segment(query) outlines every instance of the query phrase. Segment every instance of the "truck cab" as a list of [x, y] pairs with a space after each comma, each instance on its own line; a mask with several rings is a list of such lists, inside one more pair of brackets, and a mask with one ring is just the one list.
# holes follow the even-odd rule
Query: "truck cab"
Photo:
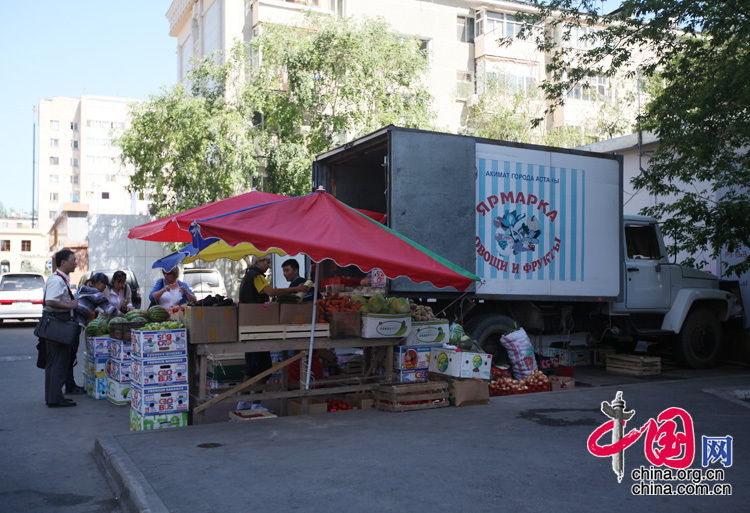
[[610, 315], [623, 317], [626, 321], [624, 328], [633, 339], [660, 340], [673, 339], [676, 357], [689, 367], [709, 367], [719, 359], [722, 333], [721, 323], [727, 321], [733, 310], [734, 296], [720, 289], [718, 277], [710, 273], [670, 263], [657, 220], [646, 216], [625, 215], [623, 219], [623, 292], [618, 299], [610, 304]]

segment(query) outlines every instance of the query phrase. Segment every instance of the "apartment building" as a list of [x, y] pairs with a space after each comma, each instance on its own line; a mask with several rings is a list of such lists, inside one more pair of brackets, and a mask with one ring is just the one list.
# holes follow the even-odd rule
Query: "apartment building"
[[[502, 37], [514, 37], [520, 26], [513, 15], [532, 8], [524, 2], [509, 0], [444, 0], [437, 2], [430, 0], [174, 0], [166, 15], [170, 24], [170, 35], [177, 39], [178, 77], [182, 82], [189, 70], [190, 56], [203, 57], [216, 50], [227, 50], [237, 38], [247, 42], [263, 24], [276, 23], [294, 24], [307, 9], [333, 16], [354, 16], [383, 17], [397, 33], [419, 37], [430, 56], [431, 67], [427, 80], [438, 114], [437, 125], [451, 132], [461, 132], [464, 128], [468, 108], [487, 90], [500, 84], [512, 91], [527, 91], [545, 78], [545, 66], [550, 56], [539, 53], [532, 42], [518, 39], [508, 46], [500, 46], [496, 41]], [[590, 88], [579, 86], [570, 91], [565, 106], [560, 108], [548, 119], [546, 128], [565, 126], [592, 128], [605, 113], [604, 105], [616, 98], [622, 99], [637, 89], [635, 80], [619, 80], [615, 83], [602, 76], [589, 82]], [[584, 49], [587, 43], [580, 37], [592, 29], [584, 27], [574, 31], [569, 41], [564, 41], [560, 28], [554, 35], [559, 44]], [[614, 117], [634, 120], [637, 113], [635, 101], [627, 105], [623, 102]], [[542, 101], [537, 107], [540, 112], [545, 105]]]
[[147, 214], [147, 202], [136, 197], [126, 190], [132, 170], [122, 166], [119, 159], [120, 151], [111, 141], [128, 126], [128, 105], [137, 100], [97, 96], [83, 96], [79, 98], [61, 97], [39, 100], [38, 139], [39, 226], [43, 233], [47, 233], [65, 204], [86, 204], [89, 212], [105, 214]]

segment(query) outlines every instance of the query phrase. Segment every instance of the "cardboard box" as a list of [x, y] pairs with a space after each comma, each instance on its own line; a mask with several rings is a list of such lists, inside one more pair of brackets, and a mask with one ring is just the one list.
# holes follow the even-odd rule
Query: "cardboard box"
[[597, 366], [606, 366], [606, 362], [608, 355], [616, 354], [615, 349], [611, 348], [603, 348], [595, 348], [591, 349], [591, 361], [592, 365]]
[[361, 321], [360, 336], [363, 338], [382, 338], [405, 337], [410, 333], [412, 321], [411, 314], [385, 314], [361, 313]]
[[177, 412], [188, 412], [189, 398], [188, 385], [176, 385], [160, 387], [140, 387], [133, 382], [131, 400], [131, 407], [137, 412], [142, 415], [147, 415]]
[[92, 377], [100, 378], [104, 378], [106, 375], [106, 371], [107, 363], [109, 359], [108, 357], [95, 357], [88, 355], [84, 364], [84, 373]]
[[132, 409], [130, 411], [130, 427], [131, 431], [141, 431], [180, 427], [184, 427], [188, 425], [188, 413], [174, 413], [150, 415], [142, 415]]
[[84, 379], [87, 395], [95, 399], [105, 399], [107, 396], [107, 378], [103, 374], [99, 377], [95, 377], [88, 374], [84, 371]]
[[394, 369], [401, 370], [424, 370], [428, 369], [431, 356], [431, 349], [435, 347], [441, 347], [441, 344], [431, 344], [426, 345], [402, 346], [394, 347]]
[[367, 408], [371, 408], [374, 406], [375, 398], [375, 394], [366, 392], [356, 393], [346, 394], [345, 399], [348, 404], [354, 408], [363, 409]]
[[131, 390], [132, 388], [131, 383], [121, 383], [107, 376], [107, 399], [112, 403], [118, 405], [131, 405]]
[[473, 378], [489, 380], [491, 367], [491, 355], [484, 353], [479, 353], [467, 351], [462, 351], [450, 348], [432, 347], [428, 369], [432, 372], [454, 377], [467, 378]]
[[548, 349], [548, 356], [553, 357], [557, 357], [560, 365], [573, 366], [590, 365], [590, 349], [584, 346], [560, 347], [554, 347], [550, 346]]
[[132, 378], [132, 369], [133, 361], [131, 360], [122, 361], [112, 358], [108, 358], [106, 366], [106, 375], [116, 381], [123, 383], [129, 383]]
[[325, 315], [329, 325], [330, 338], [342, 338], [359, 337], [361, 328], [361, 317], [359, 312], [329, 312]]
[[262, 304], [238, 304], [238, 326], [274, 325], [279, 324], [279, 303], [266, 303]]
[[549, 376], [550, 388], [551, 391], [572, 389], [575, 388], [575, 379], [571, 377], [563, 376], [559, 376], [553, 375]]
[[174, 358], [159, 358], [144, 360], [134, 359], [132, 377], [134, 384], [143, 387], [160, 386], [184, 384], [188, 384], [187, 361], [187, 357], [178, 357]]
[[126, 342], [115, 339], [109, 338], [109, 345], [110, 357], [122, 361], [131, 360], [132, 346], [132, 342]]
[[426, 369], [419, 369], [417, 370], [394, 370], [393, 373], [394, 381], [399, 382], [423, 382], [428, 381], [429, 371]]
[[160, 358], [187, 355], [187, 332], [185, 328], [180, 329], [144, 331], [133, 331], [133, 345], [131, 353], [131, 358]]
[[229, 412], [229, 416], [230, 420], [237, 421], [245, 421], [263, 419], [276, 418], [278, 416], [266, 410], [257, 408], [253, 409], [237, 410]]
[[412, 321], [412, 327], [410, 332], [407, 337], [405, 345], [417, 345], [437, 343], [442, 343], [448, 340], [449, 336], [449, 321], [445, 320], [436, 320], [432, 321]]
[[[324, 401], [314, 397], [308, 397], [308, 414], [316, 414], [327, 413], [327, 403]], [[289, 416], [300, 415], [302, 414], [302, 398], [290, 398], [287, 402], [287, 412]]]
[[311, 301], [310, 303], [298, 304], [279, 304], [279, 324], [312, 324], [313, 304]]
[[484, 405], [489, 404], [489, 382], [476, 379], [459, 379], [445, 378], [449, 385], [449, 395], [451, 406], [463, 406]]
[[109, 341], [109, 337], [86, 337], [86, 350], [87, 354], [93, 357], [110, 357]]
[[237, 305], [232, 306], [210, 307], [188, 306], [186, 310], [185, 323], [191, 344], [223, 342], [238, 342], [238, 318]]

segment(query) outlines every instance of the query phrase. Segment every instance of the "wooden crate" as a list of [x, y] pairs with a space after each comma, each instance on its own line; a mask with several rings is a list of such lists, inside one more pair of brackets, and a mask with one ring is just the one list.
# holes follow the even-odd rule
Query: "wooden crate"
[[375, 407], [383, 411], [397, 412], [429, 409], [449, 406], [448, 382], [428, 382], [417, 383], [388, 383], [379, 385], [375, 397]]
[[[278, 339], [305, 338], [309, 338], [312, 324], [286, 324], [284, 325], [269, 325], [239, 326], [239, 340], [242, 342], [256, 340]], [[315, 337], [329, 337], [329, 327], [327, 323], [316, 323], [314, 329]]]
[[606, 360], [606, 370], [609, 372], [639, 376], [652, 375], [656, 375], [661, 373], [661, 358], [657, 357], [618, 354], [609, 354]]

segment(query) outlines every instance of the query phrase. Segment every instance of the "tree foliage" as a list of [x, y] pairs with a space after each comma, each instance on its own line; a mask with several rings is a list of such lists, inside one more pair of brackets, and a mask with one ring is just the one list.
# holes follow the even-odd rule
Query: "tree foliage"
[[[644, 189], [657, 198], [656, 204], [643, 212], [665, 220], [665, 231], [676, 240], [672, 251], [707, 252], [715, 259], [723, 251], [750, 245], [750, 158], [746, 150], [750, 145], [750, 89], [750, 4], [740, 0], [624, 0], [619, 10], [605, 16], [598, 11], [599, 3], [593, 0], [531, 0], [539, 12], [522, 18], [528, 22], [520, 37], [535, 38], [538, 48], [552, 55], [547, 67], [548, 79], [541, 86], [552, 110], [565, 102], [566, 93], [573, 85], [599, 73], [613, 78], [618, 73], [633, 77], [659, 78], [664, 86], [656, 90], [641, 119], [642, 127], [657, 133], [660, 148], [650, 157], [649, 165], [634, 181], [635, 188]], [[583, 27], [604, 27], [579, 37], [590, 44], [587, 50], [574, 49], [554, 41], [554, 30], [566, 42]], [[726, 270], [738, 275], [750, 268], [750, 257]], [[531, 30], [531, 24], [545, 20], [551, 30], [543, 32]], [[705, 262], [691, 261], [700, 267]]]
[[[381, 19], [335, 19], [308, 15], [298, 28], [281, 25], [265, 25], [249, 45], [238, 43], [228, 52], [219, 52], [193, 62], [185, 86], [177, 86], [150, 97], [147, 102], [132, 107], [131, 126], [118, 141], [124, 162], [135, 166], [131, 189], [151, 195], [153, 214], [161, 216], [238, 194], [253, 186], [281, 194], [298, 195], [311, 192], [311, 165], [314, 155], [340, 144], [345, 136], [352, 138], [393, 122], [408, 127], [429, 128], [434, 115], [424, 79], [429, 67], [428, 56], [420, 50], [418, 39], [400, 37]], [[258, 175], [260, 165], [265, 163], [265, 181]]]

